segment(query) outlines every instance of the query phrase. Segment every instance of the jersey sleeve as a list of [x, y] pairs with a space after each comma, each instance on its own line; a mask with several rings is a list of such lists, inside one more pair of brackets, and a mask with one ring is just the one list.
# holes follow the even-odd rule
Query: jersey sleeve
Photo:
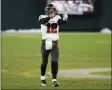
[[60, 15], [57, 15], [58, 20], [59, 19], [62, 19]]
[[64, 18], [59, 15], [58, 16], [59, 20], [58, 18], [58, 24], [62, 24], [66, 23], [66, 21], [62, 19]]
[[38, 20], [40, 21], [42, 19], [42, 15], [40, 15]]
[[40, 24], [43, 24], [47, 23], [50, 19], [49, 17], [44, 15], [40, 15], [38, 20]]

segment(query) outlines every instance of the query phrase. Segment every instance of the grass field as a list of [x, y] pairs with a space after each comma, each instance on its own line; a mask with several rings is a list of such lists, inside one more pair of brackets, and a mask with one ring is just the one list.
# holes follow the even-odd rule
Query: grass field
[[[40, 72], [41, 56], [40, 52], [41, 40], [41, 35], [36, 33], [34, 34], [19, 34], [21, 33], [12, 34], [2, 33], [2, 89], [55, 89], [104, 89], [110, 89], [111, 87], [111, 81], [110, 79], [86, 78], [66, 77], [58, 77], [58, 81], [60, 85], [59, 87], [52, 87], [51, 84], [51, 76], [47, 74], [47, 76], [46, 74], [48, 86], [43, 88], [40, 84]], [[59, 70], [76, 69], [95, 68], [111, 68], [111, 35], [98, 33], [60, 33], [60, 38], [59, 43], [60, 51], [59, 66]], [[47, 72], [51, 71], [50, 70], [50, 58], [47, 69]]]
[[109, 75], [110, 77], [111, 73], [112, 72], [108, 71], [106, 72], [93, 72], [90, 74], [102, 75]]

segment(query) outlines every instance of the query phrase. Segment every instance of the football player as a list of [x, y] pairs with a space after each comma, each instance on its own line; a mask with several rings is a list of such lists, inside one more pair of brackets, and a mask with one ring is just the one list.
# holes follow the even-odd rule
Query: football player
[[57, 15], [57, 11], [55, 6], [52, 4], [48, 4], [45, 8], [45, 15], [40, 15], [39, 18], [39, 22], [41, 26], [42, 37], [41, 52], [42, 56], [41, 71], [41, 84], [42, 86], [46, 86], [47, 85], [46, 80], [45, 74], [46, 72], [46, 66], [47, 68], [49, 53], [51, 56], [51, 66], [52, 82], [52, 86], [56, 87], [57, 86], [60, 84], [57, 82], [58, 64], [59, 52], [58, 44], [59, 36], [59, 25], [66, 22], [68, 18], [68, 17], [67, 13], [63, 14], [63, 17], [62, 17], [59, 15]]

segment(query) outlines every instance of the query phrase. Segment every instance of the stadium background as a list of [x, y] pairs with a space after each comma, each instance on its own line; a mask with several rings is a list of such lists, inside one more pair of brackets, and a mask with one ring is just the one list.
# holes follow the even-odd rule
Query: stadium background
[[[36, 29], [40, 28], [40, 26], [37, 21], [40, 14], [44, 13], [44, 9], [47, 1], [45, 0], [1, 0], [1, 25], [2, 31], [10, 29], [17, 29], [15, 30], [24, 29], [30, 29], [34, 28]], [[112, 29], [112, 18], [111, 20], [112, 14], [112, 9], [111, 11], [112, 5], [111, 6], [112, 0], [96, 0], [95, 5], [95, 10], [93, 14], [80, 16], [73, 15], [69, 15], [69, 17], [68, 21], [65, 25], [61, 25], [60, 29], [62, 30], [60, 31], [68, 31], [66, 30], [73, 31], [94, 31], [92, 32], [100, 31], [100, 29], [107, 28]]]
[[[60, 35], [59, 44], [60, 53], [59, 58], [59, 71], [58, 76], [59, 74], [58, 80], [60, 85], [55, 89], [77, 89], [83, 89], [87, 90], [94, 89], [100, 89], [111, 90], [111, 76], [112, 72], [110, 71], [112, 70], [111, 66], [111, 57], [112, 53], [111, 48], [111, 36], [110, 29], [111, 31], [112, 29], [112, 9], [111, 11], [112, 5], [112, 0], [95, 0], [95, 9], [94, 13], [81, 15], [69, 15], [69, 18], [67, 23], [63, 25], [61, 25], [60, 30], [61, 28], [59, 35]], [[31, 89], [44, 89], [42, 90], [49, 89], [53, 89], [55, 88], [51, 86], [51, 73], [50, 75], [51, 68], [50, 61], [49, 59], [46, 75], [48, 87], [42, 87], [40, 83], [40, 69], [41, 61], [42, 61], [40, 49], [41, 45], [41, 39], [40, 26], [38, 23], [38, 19], [39, 15], [44, 13], [44, 9], [47, 2], [46, 0], [1, 0], [1, 31], [2, 29], [1, 36], [1, 75], [1, 88], [5, 90], [9, 89], [12, 90], [23, 89], [27, 90]], [[110, 34], [98, 32], [101, 31], [105, 31], [105, 32], [109, 31], [109, 33]], [[106, 29], [103, 28], [109, 28], [110, 30]], [[68, 31], [66, 32], [60, 32], [62, 31]], [[71, 31], [76, 31], [74, 32], [69, 32]]]

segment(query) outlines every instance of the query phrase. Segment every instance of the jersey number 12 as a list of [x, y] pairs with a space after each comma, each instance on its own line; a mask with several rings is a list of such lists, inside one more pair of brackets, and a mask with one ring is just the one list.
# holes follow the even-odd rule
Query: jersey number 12
[[57, 24], [55, 23], [49, 24], [51, 23], [47, 23], [47, 33], [57, 33]]

